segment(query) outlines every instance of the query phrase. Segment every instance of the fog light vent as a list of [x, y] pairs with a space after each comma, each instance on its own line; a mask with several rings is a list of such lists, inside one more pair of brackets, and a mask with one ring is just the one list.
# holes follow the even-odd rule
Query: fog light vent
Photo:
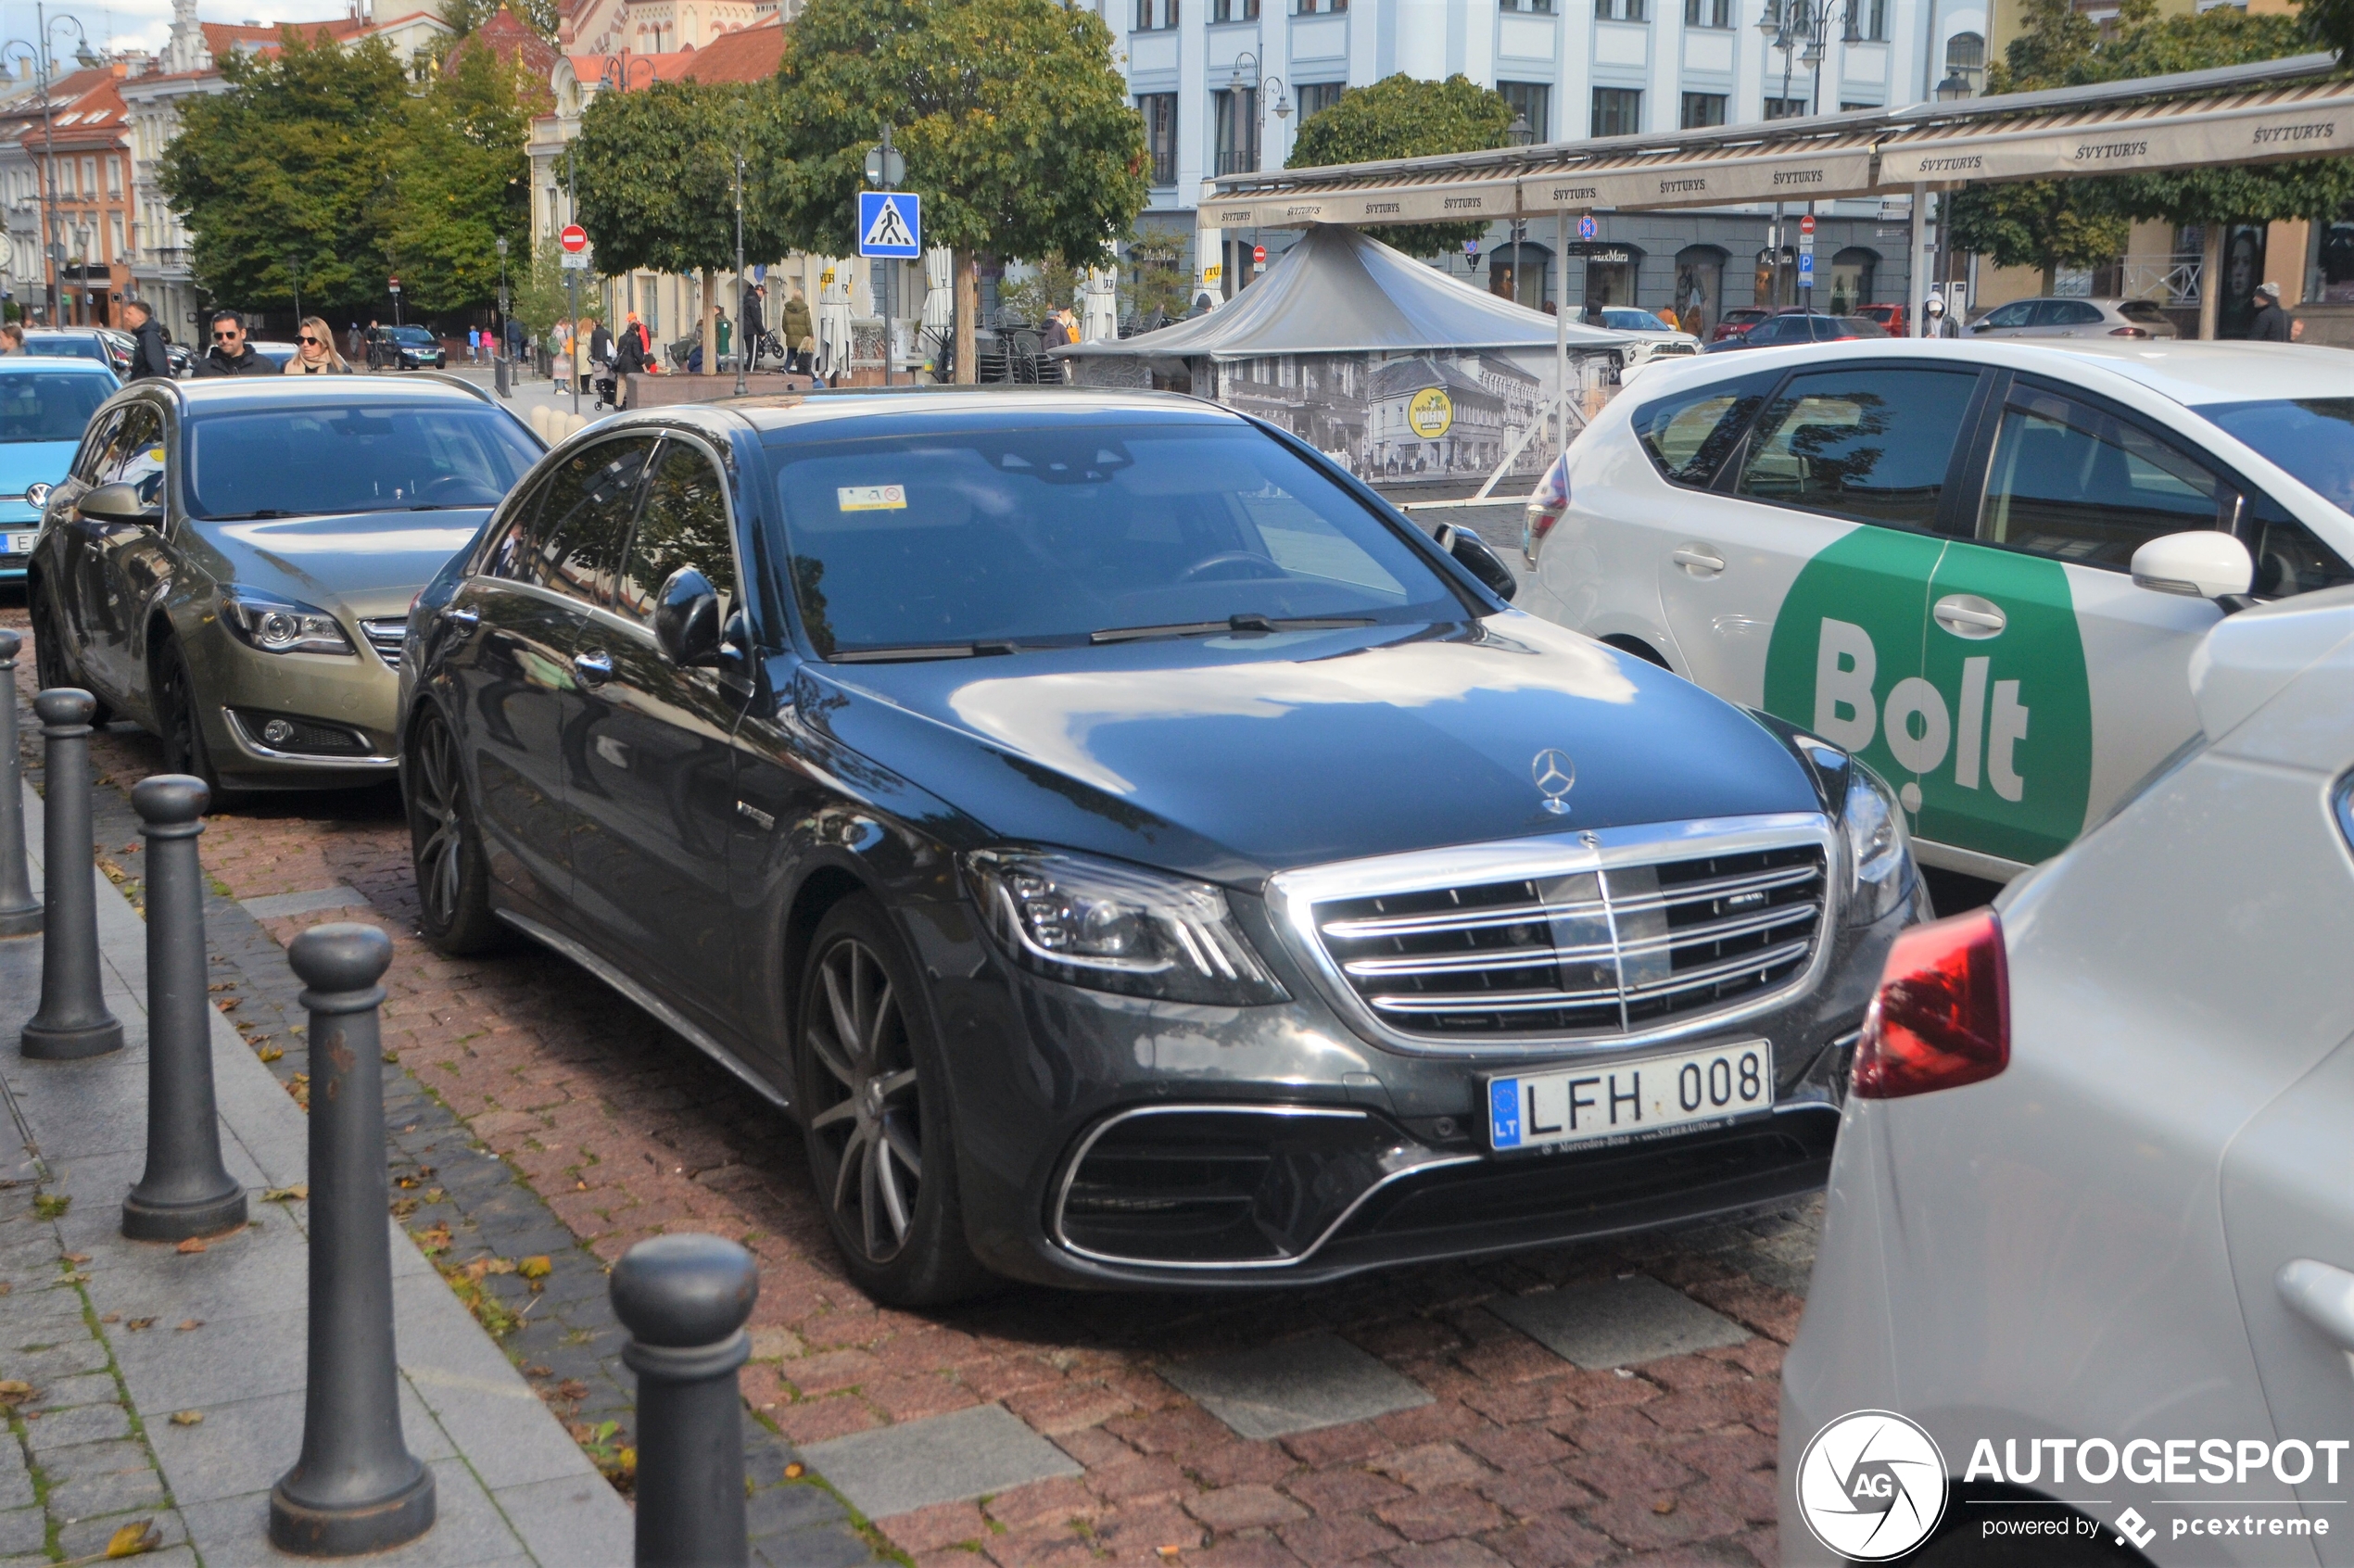
[[302, 717], [242, 709], [232, 710], [244, 731], [259, 744], [275, 752], [321, 756], [364, 756], [371, 752], [366, 739], [351, 729]]

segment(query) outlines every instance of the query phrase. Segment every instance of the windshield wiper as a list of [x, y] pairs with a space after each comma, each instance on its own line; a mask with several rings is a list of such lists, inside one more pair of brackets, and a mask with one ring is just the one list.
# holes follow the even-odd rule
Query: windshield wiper
[[838, 664], [860, 664], [957, 659], [1015, 653], [1019, 650], [1014, 642], [1003, 640], [984, 640], [976, 642], [923, 644], [837, 651], [828, 656], [828, 662]]
[[1216, 621], [1103, 629], [1090, 633], [1090, 644], [1099, 645], [1163, 637], [1176, 637], [1235, 633], [1328, 629], [1373, 625], [1373, 616], [1273, 617], [1245, 612]]
[[281, 519], [303, 514], [292, 512], [273, 509], [261, 509], [243, 513], [209, 515], [198, 520], [206, 522], [219, 522]]

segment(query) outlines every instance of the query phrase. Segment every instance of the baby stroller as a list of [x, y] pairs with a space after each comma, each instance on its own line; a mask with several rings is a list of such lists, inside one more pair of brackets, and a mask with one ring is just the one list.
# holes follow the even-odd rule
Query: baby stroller
[[595, 397], [594, 409], [600, 411], [617, 406], [617, 379], [611, 360], [594, 362], [592, 383]]

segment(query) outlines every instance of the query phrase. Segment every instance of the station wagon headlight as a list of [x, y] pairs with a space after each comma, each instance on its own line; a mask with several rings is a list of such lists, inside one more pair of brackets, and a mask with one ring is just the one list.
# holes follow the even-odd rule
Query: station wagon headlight
[[964, 869], [989, 928], [1009, 957], [1038, 973], [1077, 986], [1171, 1001], [1228, 1005], [1261, 1005], [1287, 999], [1234, 920], [1224, 891], [1214, 886], [1111, 862], [1067, 854], [1005, 850], [971, 852], [963, 857]]
[[1849, 759], [1850, 780], [1841, 816], [1850, 875], [1848, 919], [1852, 925], [1877, 922], [1898, 906], [1911, 890], [1912, 867], [1908, 837], [1900, 805], [1884, 782], [1858, 760]]
[[244, 589], [223, 590], [221, 599], [221, 621], [241, 642], [259, 651], [272, 653], [311, 653], [356, 655], [356, 650], [338, 621], [324, 612], [308, 604], [259, 595]]

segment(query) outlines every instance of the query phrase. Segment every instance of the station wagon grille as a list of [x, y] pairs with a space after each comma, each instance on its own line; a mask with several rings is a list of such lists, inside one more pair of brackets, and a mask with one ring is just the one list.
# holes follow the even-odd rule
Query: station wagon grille
[[388, 667], [397, 671], [400, 666], [407, 630], [407, 618], [361, 619], [360, 626], [370, 645]]
[[1819, 845], [1807, 844], [1406, 891], [1316, 903], [1312, 910], [1317, 937], [1343, 979], [1381, 1022], [1404, 1033], [1471, 1039], [1531, 1035], [1604, 1038], [1696, 1020], [1770, 993], [1805, 972], [1820, 937], [1826, 903], [1825, 855]]

